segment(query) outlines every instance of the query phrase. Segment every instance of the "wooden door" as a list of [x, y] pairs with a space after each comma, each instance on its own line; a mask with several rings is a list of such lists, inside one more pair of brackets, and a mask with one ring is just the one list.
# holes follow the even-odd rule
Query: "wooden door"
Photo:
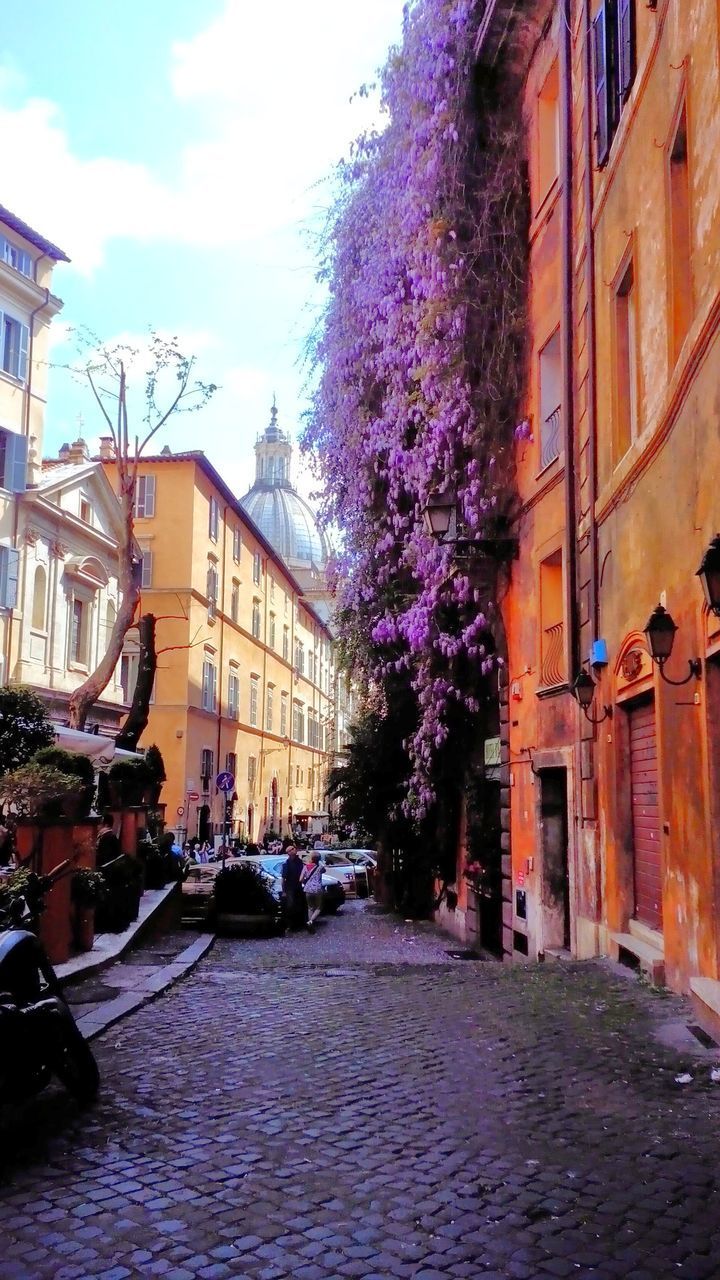
[[632, 709], [629, 714], [634, 872], [635, 919], [658, 931], [662, 931], [662, 889], [657, 747], [654, 702], [649, 702]]

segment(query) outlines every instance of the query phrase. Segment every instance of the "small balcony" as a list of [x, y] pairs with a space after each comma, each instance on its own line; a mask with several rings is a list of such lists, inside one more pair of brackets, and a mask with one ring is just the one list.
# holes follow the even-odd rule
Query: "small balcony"
[[561, 440], [562, 416], [562, 406], [558, 405], [542, 422], [540, 436], [540, 469], [543, 470], [559, 457]]
[[564, 625], [562, 621], [545, 628], [543, 632], [541, 675], [541, 687], [549, 689], [562, 685], [565, 681], [564, 668]]

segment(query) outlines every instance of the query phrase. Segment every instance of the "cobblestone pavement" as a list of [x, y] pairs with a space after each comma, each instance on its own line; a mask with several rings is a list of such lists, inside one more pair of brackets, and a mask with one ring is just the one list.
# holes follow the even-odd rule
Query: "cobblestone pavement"
[[[711, 1054], [663, 1046], [654, 1031], [683, 1016], [684, 1006], [594, 964], [522, 970], [449, 958], [453, 944], [429, 927], [404, 925], [356, 905], [312, 936], [253, 942], [220, 940], [193, 975], [95, 1041], [105, 1081], [101, 1102], [84, 1115], [57, 1089], [0, 1123], [4, 1180], [0, 1189], [0, 1277], [65, 1280], [163, 1276], [173, 1280], [246, 1276], [256, 1280], [405, 1277], [417, 1280], [582, 1278], [720, 1277], [719, 1172], [720, 1086], [710, 1083]], [[674, 1078], [685, 1069], [694, 1079], [682, 1086]]]

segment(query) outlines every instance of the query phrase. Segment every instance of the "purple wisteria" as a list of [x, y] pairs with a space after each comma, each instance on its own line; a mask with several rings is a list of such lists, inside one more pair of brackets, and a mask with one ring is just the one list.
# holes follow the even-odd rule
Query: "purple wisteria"
[[482, 537], [508, 509], [512, 493], [512, 445], [522, 368], [524, 180], [513, 112], [492, 100], [492, 85], [480, 83], [475, 49], [484, 6], [476, 0], [415, 0], [406, 7], [402, 46], [391, 51], [381, 82], [388, 124], [381, 134], [359, 140], [350, 163], [344, 164], [324, 265], [331, 295], [316, 352], [320, 377], [304, 442], [315, 453], [323, 485], [325, 518], [344, 532], [344, 552], [338, 563], [336, 586], [340, 627], [371, 684], [405, 672], [417, 695], [420, 722], [407, 747], [414, 769], [407, 807], [420, 817], [432, 805], [434, 762], [446, 747], [457, 707], [476, 712], [480, 677], [494, 662], [488, 629], [494, 601], [453, 558], [452, 548], [438, 544], [423, 531], [421, 511], [433, 489], [452, 487], [467, 538]]

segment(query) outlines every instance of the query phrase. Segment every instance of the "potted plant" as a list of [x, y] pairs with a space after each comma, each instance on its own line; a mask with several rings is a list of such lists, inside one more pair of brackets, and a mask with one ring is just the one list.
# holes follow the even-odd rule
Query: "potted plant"
[[96, 917], [96, 928], [102, 932], [123, 932], [138, 916], [142, 885], [142, 867], [138, 859], [126, 855], [122, 855], [104, 866], [100, 873], [103, 880], [103, 889], [97, 902]]
[[101, 872], [81, 867], [74, 873], [71, 883], [71, 899], [73, 906], [73, 941], [77, 950], [88, 951], [92, 949], [94, 937], [95, 908], [105, 889], [105, 881]]
[[237, 863], [224, 867], [215, 878], [214, 905], [218, 926], [231, 929], [276, 928], [280, 921], [280, 907], [259, 867], [249, 863]]
[[123, 806], [127, 807], [138, 806], [142, 804], [145, 790], [152, 778], [145, 759], [139, 758], [122, 758], [113, 762], [108, 773], [108, 779], [110, 790], [111, 802], [119, 807]]
[[80, 819], [88, 817], [91, 811], [95, 793], [95, 773], [91, 759], [84, 754], [63, 749], [59, 747], [46, 747], [37, 752], [32, 759], [37, 763], [54, 768], [67, 775], [77, 777], [82, 782], [82, 789], [79, 793], [60, 802], [64, 816]]
[[84, 793], [84, 785], [78, 776], [66, 773], [55, 767], [34, 760], [0, 778], [0, 803], [10, 805], [18, 817], [33, 819], [40, 824], [51, 823], [63, 813], [63, 804], [72, 798], [77, 799]]
[[144, 798], [146, 803], [153, 806], [158, 804], [163, 784], [166, 780], [166, 773], [162, 754], [156, 744], [151, 744], [146, 750], [144, 758], [149, 774], [148, 782], [146, 786]]
[[144, 879], [145, 887], [149, 890], [162, 889], [173, 877], [172, 859], [169, 853], [159, 848], [157, 842], [147, 837], [138, 841], [137, 850], [138, 858], [144, 868]]

